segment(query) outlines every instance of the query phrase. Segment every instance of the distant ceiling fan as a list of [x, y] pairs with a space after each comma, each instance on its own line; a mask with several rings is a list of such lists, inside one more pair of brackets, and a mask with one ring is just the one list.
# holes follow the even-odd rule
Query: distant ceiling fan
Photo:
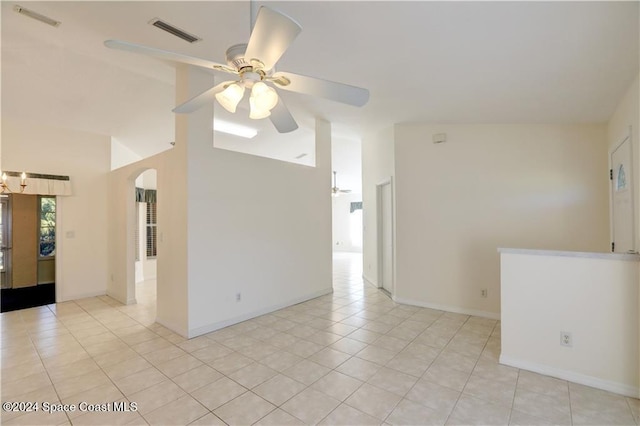
[[337, 172], [333, 170], [333, 187], [331, 188], [332, 194], [332, 196], [338, 197], [340, 193], [349, 193], [352, 191], [350, 190], [344, 190], [337, 187]]
[[223, 82], [201, 93], [172, 110], [177, 113], [190, 113], [216, 98], [226, 110], [234, 113], [238, 104], [243, 97], [245, 89], [250, 89], [250, 118], [257, 119], [269, 117], [278, 132], [285, 133], [295, 130], [298, 126], [285, 104], [271, 85], [274, 84], [284, 90], [316, 96], [355, 106], [363, 106], [369, 100], [369, 93], [367, 89], [287, 72], [276, 72], [275, 65], [303, 28], [291, 18], [275, 10], [262, 6], [259, 10], [248, 44], [239, 44], [231, 46], [226, 52], [227, 66], [206, 60], [177, 53], [117, 40], [105, 40], [106, 47], [144, 54], [163, 59], [197, 66], [235, 75], [237, 79]]

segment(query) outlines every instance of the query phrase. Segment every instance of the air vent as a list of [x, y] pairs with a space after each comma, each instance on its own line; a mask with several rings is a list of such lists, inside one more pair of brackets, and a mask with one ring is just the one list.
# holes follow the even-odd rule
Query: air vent
[[54, 27], [58, 27], [61, 23], [61, 22], [48, 17], [18, 5], [14, 5], [14, 11], [25, 16], [32, 18], [49, 25]]
[[202, 39], [174, 26], [158, 18], [154, 18], [153, 20], [149, 22], [152, 25], [169, 33], [190, 43], [193, 43], [201, 40]]

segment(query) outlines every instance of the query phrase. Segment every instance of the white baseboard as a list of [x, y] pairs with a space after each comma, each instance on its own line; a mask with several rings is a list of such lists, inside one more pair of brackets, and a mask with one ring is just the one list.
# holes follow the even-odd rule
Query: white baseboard
[[640, 398], [640, 389], [639, 387], [617, 382], [608, 381], [600, 378], [579, 373], [546, 365], [516, 359], [500, 354], [499, 363], [506, 365], [541, 374], [569, 381], [591, 387], [635, 398]]
[[71, 301], [81, 299], [94, 297], [107, 295], [109, 294], [105, 291], [96, 291], [98, 292], [93, 292], [74, 294], [70, 296], [65, 295], [60, 299], [62, 300], [57, 300], [58, 303], [61, 302]]
[[379, 288], [379, 286], [371, 279], [364, 274], [362, 276], [364, 282], [374, 287], [375, 288]]
[[114, 300], [123, 304], [124, 305], [133, 305], [137, 303], [139, 303], [138, 302], [135, 297], [132, 299], [122, 299], [114, 294], [111, 294], [108, 288], [106, 294], [104, 295], [108, 296]]
[[195, 328], [188, 331], [188, 338], [192, 338], [215, 331], [228, 326], [232, 325], [266, 314], [300, 303], [322, 296], [333, 293], [333, 286], [320, 291], [301, 297], [293, 299], [245, 314], [226, 320]]
[[484, 311], [454, 306], [438, 304], [427, 302], [419, 301], [393, 296], [392, 299], [398, 303], [421, 307], [455, 313], [480, 317], [492, 319], [496, 320], [500, 320], [500, 314], [498, 313]]
[[182, 337], [189, 338], [188, 335], [187, 330], [172, 323], [172, 322], [164, 320], [156, 316], [156, 318], [155, 322], [182, 336]]

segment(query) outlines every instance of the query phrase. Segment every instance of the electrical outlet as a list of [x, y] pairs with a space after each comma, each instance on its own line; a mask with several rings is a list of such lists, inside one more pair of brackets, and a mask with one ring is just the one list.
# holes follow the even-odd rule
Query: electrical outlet
[[236, 302], [240, 302], [241, 300], [241, 293], [239, 292], [237, 293], [236, 294]]
[[569, 332], [561, 331], [560, 334], [560, 342], [561, 346], [572, 347], [573, 342], [572, 339], [572, 334]]
[[487, 298], [488, 292], [488, 290], [486, 289], [481, 289], [481, 297], [483, 298]]

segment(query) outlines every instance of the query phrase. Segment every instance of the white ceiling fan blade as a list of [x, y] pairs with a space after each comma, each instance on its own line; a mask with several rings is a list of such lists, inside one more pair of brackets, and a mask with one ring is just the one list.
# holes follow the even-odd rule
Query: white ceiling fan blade
[[365, 105], [369, 99], [369, 91], [363, 88], [330, 81], [287, 72], [276, 72], [270, 79], [280, 87], [285, 90], [316, 96], [359, 107]]
[[244, 57], [247, 62], [256, 59], [262, 62], [265, 70], [269, 70], [273, 68], [276, 63], [301, 31], [301, 26], [291, 18], [281, 13], [267, 7], [262, 6], [259, 10]]
[[287, 133], [296, 130], [298, 126], [295, 120], [280, 97], [276, 106], [272, 109], [269, 117], [271, 121], [279, 133]]
[[114, 49], [132, 52], [142, 54], [169, 61], [184, 63], [218, 71], [229, 72], [229, 73], [238, 74], [237, 71], [227, 66], [203, 59], [151, 47], [118, 40], [108, 40], [104, 42], [105, 46]]
[[185, 102], [179, 105], [171, 111], [175, 113], [190, 113], [200, 108], [206, 104], [214, 101], [216, 94], [224, 90], [226, 85], [234, 81], [226, 81], [215, 86], [199, 94]]

